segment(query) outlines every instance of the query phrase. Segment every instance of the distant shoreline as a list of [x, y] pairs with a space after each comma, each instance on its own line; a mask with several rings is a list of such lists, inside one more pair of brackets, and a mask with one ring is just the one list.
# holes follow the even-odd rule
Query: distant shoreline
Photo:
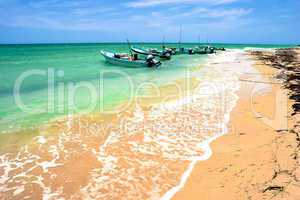
[[[8, 46], [31, 45], [78, 45], [97, 44], [128, 44], [125, 42], [65, 42], [59, 43], [61, 42], [55, 43], [50, 43], [44, 42], [46, 43], [0, 43], [0, 46]], [[201, 43], [195, 42], [185, 42], [180, 44], [185, 45], [183, 44], [191, 45], [195, 44], [210, 45], [235, 45], [240, 46], [238, 45], [255, 46], [284, 46], [297, 47], [298, 45], [298, 43], [292, 44], [279, 44], [273, 43], [275, 44], [267, 43], [256, 43], [258, 44], [252, 43], [231, 43], [207, 42], [199, 42]], [[162, 42], [143, 42], [142, 42], [135, 41], [130, 43], [134, 44], [162, 44]], [[178, 45], [178, 42], [165, 42], [165, 44], [171, 44]]]

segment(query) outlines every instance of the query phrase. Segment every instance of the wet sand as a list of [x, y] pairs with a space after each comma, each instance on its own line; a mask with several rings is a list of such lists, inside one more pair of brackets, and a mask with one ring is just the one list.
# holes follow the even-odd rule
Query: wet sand
[[[288, 93], [292, 91], [282, 88], [283, 81], [278, 79], [272, 78], [280, 73], [283, 69], [276, 69], [267, 63], [260, 60], [253, 56], [256, 61], [255, 67], [259, 72], [262, 77], [258, 80], [255, 74], [250, 74], [244, 73], [240, 79], [241, 83], [241, 88], [238, 94], [240, 98], [238, 104], [232, 112], [229, 126], [230, 130], [228, 134], [214, 141], [211, 145], [213, 155], [209, 160], [200, 162], [196, 165], [189, 178], [184, 188], [172, 198], [178, 200], [187, 199], [191, 200], [222, 199], [287, 199], [293, 200], [300, 199], [300, 167], [299, 149], [300, 145], [299, 140], [299, 114], [293, 115], [294, 111], [292, 108], [295, 102], [288, 99]], [[261, 85], [268, 85], [269, 89], [259, 92], [253, 92], [255, 88], [263, 86]]]

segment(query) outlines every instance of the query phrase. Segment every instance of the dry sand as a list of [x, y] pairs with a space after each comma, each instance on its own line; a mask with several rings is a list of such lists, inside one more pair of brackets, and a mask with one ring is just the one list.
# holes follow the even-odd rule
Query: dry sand
[[[266, 65], [257, 60], [255, 67], [263, 77], [259, 82], [268, 82], [271, 89], [259, 95], [254, 95], [251, 103], [251, 92], [255, 86], [266, 83], [256, 83], [257, 80], [251, 81], [252, 77], [248, 74], [244, 74], [241, 78], [241, 89], [239, 93], [240, 98], [237, 105], [231, 115], [231, 120], [229, 126], [230, 130], [228, 134], [214, 141], [211, 146], [213, 151], [213, 155], [209, 160], [198, 163], [195, 167], [184, 188], [175, 195], [173, 199], [177, 200], [181, 200], [185, 199], [192, 200], [242, 199], [279, 199], [300, 200], [300, 185], [299, 130], [299, 115], [295, 115], [291, 118], [292, 109], [291, 102], [286, 95], [287, 91], [281, 87], [277, 80], [271, 77], [278, 74], [279, 70]], [[288, 122], [288, 127], [284, 127], [285, 122]]]

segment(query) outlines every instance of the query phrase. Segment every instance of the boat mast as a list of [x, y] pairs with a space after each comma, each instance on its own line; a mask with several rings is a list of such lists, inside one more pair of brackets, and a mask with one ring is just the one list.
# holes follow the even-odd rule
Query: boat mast
[[163, 35], [162, 47], [166, 46], [165, 45], [165, 35]]
[[178, 41], [179, 45], [179, 49], [181, 47], [182, 37], [182, 25], [180, 25], [180, 29], [179, 42]]
[[127, 42], [130, 52], [131, 57], [133, 57], [133, 55], [131, 45], [129, 40], [127, 39], [126, 38]]
[[209, 45], [208, 40], [208, 36], [206, 32], [206, 41], [207, 45]]

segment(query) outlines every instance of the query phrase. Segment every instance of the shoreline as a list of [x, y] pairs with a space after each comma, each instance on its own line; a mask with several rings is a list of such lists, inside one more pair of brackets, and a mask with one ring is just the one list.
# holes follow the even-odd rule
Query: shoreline
[[[121, 173], [123, 169], [128, 170], [132, 177], [146, 176], [148, 180], [155, 181], [161, 188], [155, 190], [157, 199], [177, 185], [186, 171], [189, 165], [196, 157], [209, 156], [201, 146], [197, 147], [199, 140], [204, 141], [218, 133], [225, 126], [223, 115], [218, 115], [217, 111], [229, 113], [231, 107], [217, 107], [220, 100], [215, 99], [215, 105], [206, 112], [214, 114], [207, 120], [201, 110], [208, 107], [209, 98], [218, 97], [219, 93], [226, 94], [226, 105], [231, 105], [236, 102], [232, 93], [236, 92], [235, 86], [238, 80], [231, 69], [231, 65], [226, 65], [228, 77], [224, 81], [224, 72], [220, 70], [225, 59], [237, 67], [238, 63], [233, 60], [239, 56], [240, 51], [231, 53], [233, 57], [225, 55], [221, 56], [221, 65], [206, 67], [203, 82], [210, 83], [212, 77], [216, 79], [215, 74], [220, 79], [214, 84], [216, 91], [207, 90], [205, 84], [198, 88], [200, 93], [195, 93], [195, 98], [183, 98], [182, 100], [168, 101], [163, 105], [154, 106], [153, 110], [148, 110], [147, 106], [150, 101], [146, 100], [141, 110], [137, 108], [133, 113], [125, 113], [117, 119], [103, 119], [103, 123], [108, 126], [101, 126], [101, 121], [97, 117], [83, 118], [72, 117], [68, 120], [59, 122], [48, 130], [42, 130], [42, 135], [49, 133], [49, 137], [43, 137], [35, 138], [28, 153], [27, 149], [17, 155], [29, 154], [31, 158], [30, 162], [35, 165], [34, 170], [28, 169], [28, 176], [36, 177], [43, 176], [47, 181], [47, 188], [51, 188], [54, 193], [60, 187], [70, 188], [58, 194], [70, 198], [73, 194], [96, 198], [108, 195], [117, 197], [119, 193], [100, 192], [107, 186], [117, 186], [117, 177], [122, 177], [125, 181], [129, 176]], [[47, 197], [49, 194], [44, 192], [48, 191], [45, 187], [44, 182], [40, 181], [34, 188], [20, 188], [11, 173], [12, 170], [18, 175], [18, 158], [7, 154], [2, 159], [7, 160], [7, 164], [3, 165], [3, 171], [6, 176], [3, 182], [10, 181], [14, 183], [13, 187], [7, 188], [6, 196], [21, 196], [28, 195], [41, 186], [41, 192], [35, 194]], [[148, 199], [149, 188], [147, 188], [147, 192], [131, 190]], [[99, 185], [97, 180], [109, 176], [114, 177]], [[205, 127], [211, 127], [211, 132], [201, 128], [206, 120], [209, 124]], [[67, 172], [66, 177], [74, 182], [64, 183], [65, 178], [59, 175]], [[191, 130], [191, 136], [188, 137], [182, 133], [187, 130]], [[170, 95], [170, 88], [167, 86], [165, 95]], [[78, 168], [73, 170], [71, 165], [78, 164]], [[57, 179], [53, 180], [47, 176], [51, 174]], [[158, 180], [153, 180], [152, 174], [156, 174]], [[206, 137], [200, 134], [197, 130], [202, 130]], [[192, 123], [180, 124], [191, 119]], [[177, 134], [176, 138], [172, 137], [175, 130]], [[166, 170], [160, 171], [162, 164]], [[78, 163], [78, 158], [85, 162]], [[185, 106], [190, 109], [186, 113]], [[122, 127], [125, 121], [127, 127]], [[53, 136], [53, 132], [59, 134]], [[178, 154], [174, 158], [174, 152]], [[11, 193], [15, 190], [17, 194]], [[179, 106], [178, 110], [174, 109]], [[195, 109], [192, 105], [196, 105]], [[171, 130], [166, 132], [163, 130]]]
[[[260, 81], [256, 80], [252, 82], [241, 81], [241, 88], [238, 93], [239, 99], [237, 105], [232, 111], [229, 126], [229, 132], [211, 143], [211, 148], [214, 154], [208, 160], [197, 163], [194, 168], [183, 189], [176, 193], [172, 199], [178, 200], [183, 199], [195, 200], [200, 198], [204, 199], [262, 199], [274, 197], [282, 198], [286, 197], [286, 192], [294, 191], [288, 197], [292, 199], [300, 199], [300, 193], [295, 192], [300, 186], [299, 182], [293, 183], [293, 186], [285, 186], [288, 178], [285, 173], [290, 173], [291, 169], [296, 166], [296, 160], [290, 157], [297, 145], [297, 138], [286, 130], [275, 129], [266, 124], [267, 120], [262, 121], [267, 118], [273, 120], [273, 125], [281, 122], [274, 118], [277, 104], [273, 100], [281, 89], [279, 84], [272, 84], [273, 78], [270, 76], [275, 76], [279, 74], [279, 70], [263, 64], [259, 61], [256, 61], [255, 68], [263, 78]], [[251, 90], [258, 85], [263, 85], [269, 82], [269, 89], [259, 94], [253, 98]], [[291, 130], [291, 126], [295, 125], [289, 117], [293, 112], [289, 108], [288, 117], [284, 116], [288, 122], [288, 130]], [[294, 174], [295, 180], [290, 180], [291, 183], [296, 180], [300, 175], [299, 170]], [[243, 74], [241, 78], [254, 79], [248, 74]], [[278, 138], [283, 137], [283, 144], [275, 142]], [[254, 109], [258, 110], [259, 116], [253, 112], [253, 103]], [[282, 152], [275, 151], [278, 145]], [[286, 103], [291, 107], [292, 102], [290, 100]], [[274, 159], [274, 150], [276, 154]], [[283, 148], [293, 146], [290, 148]]]
[[[203, 72], [200, 85], [198, 79], [178, 82], [183, 88], [187, 89], [188, 96], [179, 96], [172, 101], [167, 101], [162, 104], [156, 104], [159, 99], [154, 96], [149, 99], [140, 98], [141, 104], [131, 112], [124, 113], [119, 116], [109, 116], [101, 118], [100, 116], [72, 117], [58, 122], [52, 126], [41, 130], [42, 135], [34, 138], [29, 149], [23, 148], [16, 158], [8, 154], [0, 158], [7, 161], [3, 166], [4, 182], [11, 181], [14, 186], [7, 189], [7, 196], [19, 197], [30, 194], [37, 189], [42, 191], [34, 194], [46, 197], [50, 194], [48, 188], [58, 196], [69, 198], [77, 196], [88, 198], [117, 198], [126, 194], [132, 198], [133, 192], [142, 199], [171, 199], [172, 197], [180, 199], [198, 199], [199, 196], [208, 195], [207, 199], [218, 199], [222, 197], [222, 193], [216, 198], [209, 198], [211, 189], [215, 187], [215, 183], [210, 183], [212, 178], [216, 181], [226, 182], [236, 177], [232, 174], [226, 175], [227, 168], [234, 166], [239, 167], [245, 160], [236, 158], [236, 154], [241, 154], [242, 145], [246, 146], [245, 152], [251, 153], [257, 138], [249, 140], [248, 128], [258, 133], [262, 130], [270, 134], [271, 130], [256, 122], [263, 117], [256, 115], [270, 116], [274, 114], [271, 108], [275, 106], [273, 92], [281, 86], [277, 84], [266, 87], [266, 82], [270, 82], [270, 76], [274, 73], [274, 69], [257, 65], [255, 69], [252, 67], [253, 61], [245, 51], [236, 50], [212, 58]], [[43, 177], [34, 188], [21, 188], [12, 173], [16, 173], [15, 177], [19, 177], [19, 155], [24, 157], [27, 163], [27, 153], [30, 157], [26, 176], [34, 178]], [[160, 94], [168, 96], [179, 91], [169, 86], [160, 88]], [[133, 187], [142, 182], [147, 186], [139, 191], [133, 190], [125, 190], [127, 186]], [[243, 124], [249, 118], [253, 119], [253, 107], [249, 106], [249, 99], [254, 100], [255, 117], [250, 124]], [[252, 90], [255, 85], [259, 85], [253, 99], [249, 98]], [[120, 193], [106, 191], [106, 187], [116, 187]], [[258, 134], [259, 138], [264, 142], [271, 138]], [[268, 103], [268, 112], [264, 113], [264, 105], [258, 102]], [[237, 159], [235, 164], [226, 168], [226, 163]], [[118, 185], [118, 178], [123, 179], [126, 184]], [[246, 130], [240, 130], [239, 125], [246, 125]], [[221, 161], [215, 161], [215, 157], [221, 155]], [[203, 177], [204, 184], [202, 186], [198, 179]], [[203, 169], [204, 163], [209, 163], [207, 168]], [[239, 184], [248, 182], [248, 180], [241, 180]], [[145, 180], [138, 180], [142, 176], [146, 176]], [[151, 188], [155, 182], [159, 187]], [[59, 192], [59, 187], [67, 189]], [[112, 177], [104, 181], [103, 177]], [[219, 169], [212, 169], [219, 165]], [[223, 183], [222, 188], [228, 186]], [[74, 164], [79, 166], [73, 169]], [[64, 182], [67, 177], [70, 181]], [[48, 181], [46, 186], [43, 180]], [[269, 188], [264, 188], [268, 193]], [[244, 111], [249, 108], [249, 112]]]
[[[240, 95], [239, 97], [238, 93], [240, 89], [240, 85], [234, 93], [235, 100], [235, 104], [231, 105], [229, 112], [225, 114], [224, 119], [224, 126], [222, 132], [201, 142], [202, 143], [198, 145], [203, 149], [203, 155], [202, 155], [197, 158], [196, 158], [190, 163], [188, 168], [181, 177], [180, 183], [176, 186], [172, 188], [159, 199], [162, 200], [166, 200], [173, 199], [181, 190], [185, 188], [185, 186], [191, 175], [198, 163], [209, 160], [213, 154], [213, 150], [211, 146], [212, 142], [213, 143], [220, 138], [225, 135], [228, 134], [229, 129], [227, 126], [231, 119], [231, 113], [235, 108], [237, 106], [239, 99], [240, 101]], [[244, 64], [251, 65], [247, 59], [243, 60]], [[219, 63], [217, 63], [212, 59], [213, 66], [214, 65], [219, 65]], [[246, 58], [247, 58], [247, 55], [242, 55]], [[220, 64], [225, 64], [221, 62]], [[245, 54], [245, 52], [242, 53]]]

